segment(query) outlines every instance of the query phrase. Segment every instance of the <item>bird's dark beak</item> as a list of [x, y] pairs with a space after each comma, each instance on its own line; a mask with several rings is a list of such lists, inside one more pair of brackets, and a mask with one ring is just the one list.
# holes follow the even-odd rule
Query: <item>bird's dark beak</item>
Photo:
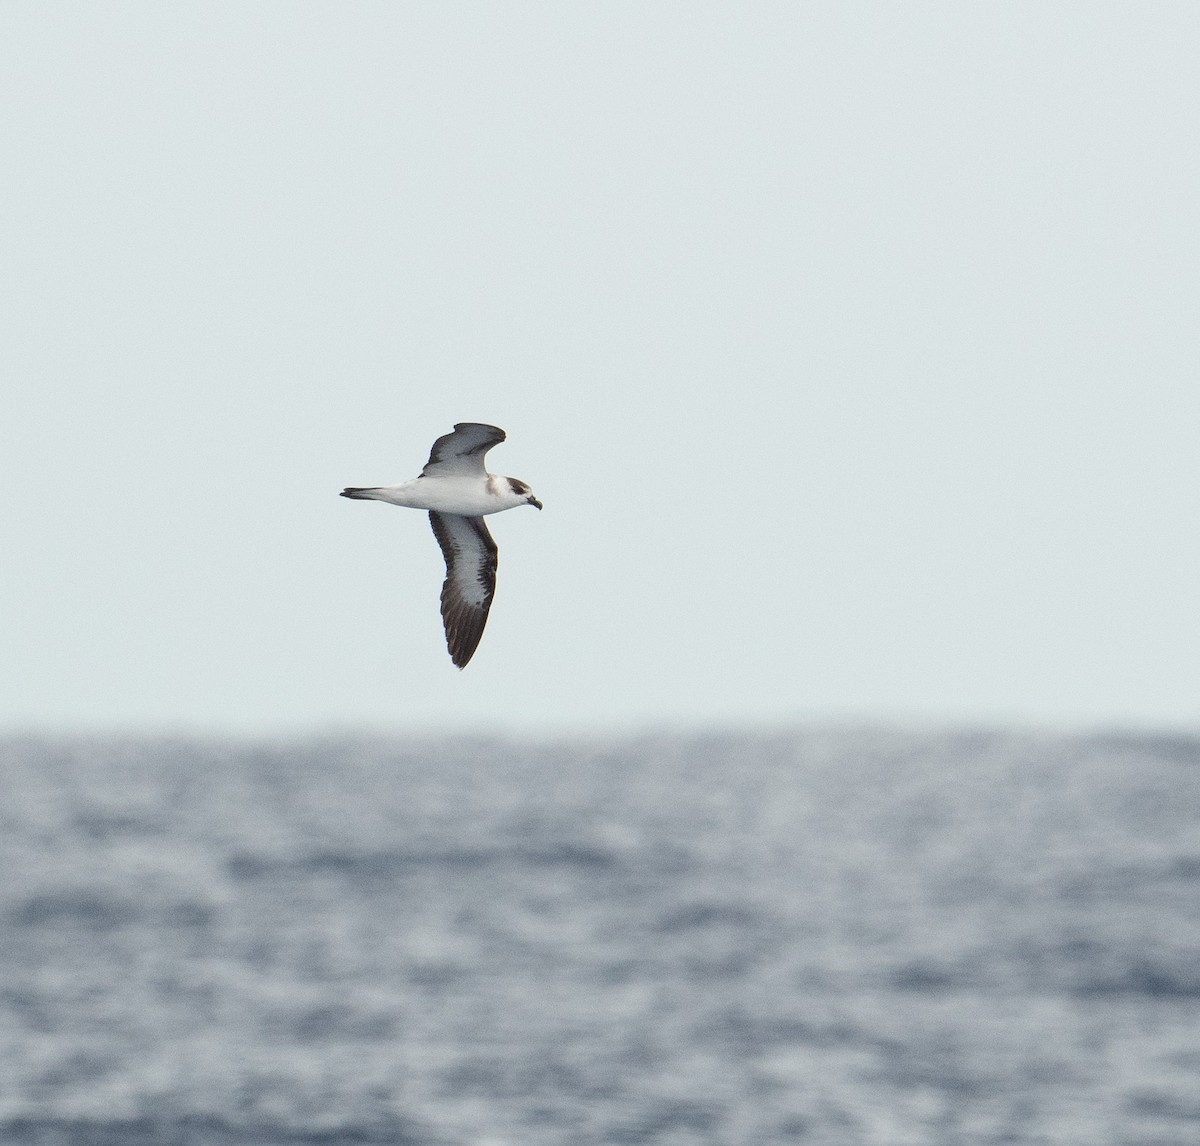
[[532, 505], [539, 510], [543, 510], [543, 503], [535, 497], [531, 496], [527, 499], [527, 503]]

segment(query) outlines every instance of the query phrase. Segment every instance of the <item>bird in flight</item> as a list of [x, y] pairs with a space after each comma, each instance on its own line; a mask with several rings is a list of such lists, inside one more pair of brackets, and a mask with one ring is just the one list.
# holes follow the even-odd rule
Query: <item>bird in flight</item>
[[352, 499], [375, 500], [428, 511], [432, 528], [445, 559], [447, 572], [441, 595], [441, 610], [449, 653], [453, 663], [461, 670], [470, 661], [482, 637], [494, 593], [499, 551], [483, 520], [484, 516], [528, 504], [540, 510], [544, 507], [526, 483], [518, 479], [489, 474], [483, 463], [488, 450], [506, 439], [504, 430], [487, 424], [458, 423], [453, 431], [435, 440], [428, 461], [417, 478], [390, 487], [346, 487], [340, 495]]

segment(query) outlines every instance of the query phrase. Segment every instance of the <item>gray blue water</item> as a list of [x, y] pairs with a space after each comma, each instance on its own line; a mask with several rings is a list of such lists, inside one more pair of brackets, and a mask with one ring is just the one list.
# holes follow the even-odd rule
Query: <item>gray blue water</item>
[[18, 1144], [420, 1143], [452, 1146], [856, 1144], [1197, 1144], [1200, 1140], [1200, 742], [1188, 738], [815, 731], [545, 744], [334, 739], [275, 745], [174, 740], [0, 740], [0, 1142]]

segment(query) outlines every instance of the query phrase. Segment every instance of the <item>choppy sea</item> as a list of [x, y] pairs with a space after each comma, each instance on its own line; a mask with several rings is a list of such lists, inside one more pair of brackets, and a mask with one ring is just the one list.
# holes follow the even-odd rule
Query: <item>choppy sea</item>
[[564, 741], [341, 739], [257, 743], [170, 739], [0, 739], [0, 1141], [6, 1144], [249, 1144], [382, 1143], [475, 1146], [977, 1144], [1192, 1146], [1200, 1142], [1200, 740], [1178, 737], [809, 729], [791, 733]]

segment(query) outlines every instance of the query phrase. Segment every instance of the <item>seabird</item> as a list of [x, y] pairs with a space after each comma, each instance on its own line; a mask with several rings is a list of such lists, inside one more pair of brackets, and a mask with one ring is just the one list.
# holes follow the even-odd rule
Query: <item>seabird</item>
[[380, 487], [346, 487], [340, 495], [352, 499], [376, 500], [428, 511], [432, 528], [445, 559], [447, 571], [441, 594], [441, 610], [449, 653], [459, 670], [467, 666], [481, 639], [494, 593], [498, 549], [483, 520], [483, 516], [528, 504], [540, 510], [544, 508], [525, 481], [491, 474], [485, 470], [484, 457], [491, 448], [507, 439], [504, 430], [488, 424], [458, 423], [452, 432], [436, 439], [427, 462], [418, 478], [396, 485]]

